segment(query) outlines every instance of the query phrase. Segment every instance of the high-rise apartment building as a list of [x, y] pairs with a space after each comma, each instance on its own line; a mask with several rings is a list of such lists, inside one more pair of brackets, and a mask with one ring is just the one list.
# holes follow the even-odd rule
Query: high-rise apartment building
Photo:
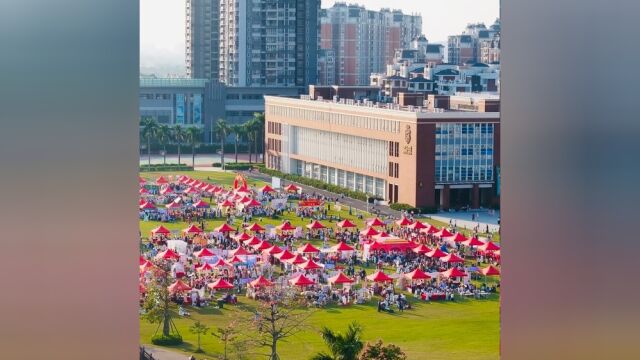
[[468, 25], [463, 33], [459, 35], [448, 36], [448, 63], [457, 65], [461, 65], [479, 62], [486, 63], [494, 63], [499, 62], [500, 43], [499, 39], [500, 31], [500, 22], [498, 18], [490, 28], [481, 23]]
[[[332, 8], [322, 9], [320, 16], [321, 30], [320, 41], [321, 49], [333, 50], [335, 63], [334, 68], [335, 74], [322, 73], [323, 69], [320, 69], [319, 83], [323, 85], [368, 85], [371, 73], [384, 72], [386, 65], [392, 62], [397, 49], [409, 48], [412, 40], [421, 34], [422, 24], [421, 15], [405, 15], [399, 10], [382, 9], [378, 11], [367, 10], [363, 6], [341, 3], [336, 3]], [[329, 83], [324, 83], [325, 79], [329, 79]]]
[[320, 0], [220, 0], [219, 50], [220, 72], [219, 81], [229, 86], [281, 86], [304, 86], [315, 83], [317, 78], [317, 67]]
[[185, 0], [185, 7], [186, 14], [185, 21], [185, 38], [186, 72], [188, 77], [195, 79], [201, 79], [218, 80], [219, 74], [219, 0]]

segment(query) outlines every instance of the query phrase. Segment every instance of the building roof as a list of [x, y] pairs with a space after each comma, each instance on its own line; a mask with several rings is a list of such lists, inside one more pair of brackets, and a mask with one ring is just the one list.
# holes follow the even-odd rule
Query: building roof
[[440, 51], [443, 47], [443, 45], [439, 44], [428, 44], [426, 47], [426, 52], [429, 53], [439, 53]]
[[483, 63], [476, 63], [471, 66], [473, 67], [490, 67], [487, 64]]
[[424, 73], [424, 68], [425, 70], [424, 66], [419, 66], [421, 67], [417, 67], [409, 71], [411, 73]]
[[423, 77], [419, 76], [414, 78], [413, 78], [408, 81], [411, 83], [416, 83], [423, 82], [427, 83], [430, 82], [434, 82], [433, 80], [427, 79]]
[[166, 78], [144, 77], [140, 77], [140, 87], [173, 87], [196, 88], [204, 88], [206, 84], [207, 80], [205, 79], [178, 78]]
[[385, 78], [388, 80], [407, 80], [407, 78], [406, 78], [398, 75], [395, 75], [391, 76]]
[[436, 76], [454, 75], [459, 75], [459, 71], [454, 69], [446, 69], [433, 74]]

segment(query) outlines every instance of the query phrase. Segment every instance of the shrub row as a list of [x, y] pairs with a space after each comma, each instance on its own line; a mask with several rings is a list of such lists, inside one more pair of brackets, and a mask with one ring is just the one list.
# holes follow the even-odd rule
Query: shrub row
[[[248, 170], [254, 167], [257, 164], [251, 163], [243, 163], [225, 162], [225, 170]], [[211, 165], [214, 167], [221, 167], [221, 163], [220, 162], [216, 162]]]
[[[196, 154], [216, 154], [220, 149], [220, 143], [210, 144], [206, 144], [200, 143], [195, 149]], [[235, 154], [235, 146], [233, 142], [227, 142], [225, 145], [225, 154]], [[168, 154], [177, 154], [177, 144], [168, 144], [164, 147]], [[156, 143], [151, 143], [151, 150], [152, 154], [157, 154], [163, 150], [163, 146]], [[180, 148], [182, 154], [190, 155], [192, 150], [190, 144], [182, 144]], [[239, 143], [238, 148], [238, 153], [249, 153], [249, 148], [248, 144]], [[141, 145], [140, 154], [147, 154], [146, 148], [142, 149], [142, 145], [146, 146], [146, 139], [141, 139]], [[261, 144], [258, 147], [259, 153], [261, 150]], [[252, 144], [251, 148], [252, 152], [254, 148]]]
[[397, 211], [405, 211], [424, 214], [425, 213], [436, 213], [438, 208], [434, 207], [414, 207], [410, 205], [403, 203], [392, 203], [391, 205], [390, 203], [390, 208]]
[[193, 171], [193, 167], [183, 164], [154, 164], [150, 165], [146, 164], [144, 165], [140, 165], [139, 170], [141, 172], [149, 172], [170, 171]]
[[[262, 165], [260, 165], [255, 167], [261, 172], [268, 175], [278, 177], [286, 180], [295, 182], [338, 194], [342, 194], [351, 198], [363, 201], [367, 201], [367, 194], [331, 184], [326, 183], [319, 180], [308, 178], [293, 174], [286, 174], [276, 170], [268, 169]], [[382, 198], [370, 196], [368, 201], [372, 204], [374, 200], [382, 200]]]
[[177, 334], [173, 335], [166, 336], [166, 337], [161, 334], [157, 335], [152, 336], [151, 340], [152, 344], [162, 346], [167, 346], [178, 345], [182, 344], [183, 340], [181, 336]]

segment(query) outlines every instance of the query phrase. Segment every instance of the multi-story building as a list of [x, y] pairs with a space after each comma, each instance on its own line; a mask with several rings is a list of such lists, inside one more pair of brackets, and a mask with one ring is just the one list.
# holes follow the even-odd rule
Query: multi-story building
[[497, 204], [496, 174], [499, 170], [499, 112], [480, 112], [496, 108], [479, 105], [475, 111], [468, 111], [469, 107], [459, 106], [455, 111], [447, 108], [452, 103], [447, 96], [441, 96], [431, 102], [431, 107], [361, 101], [349, 99], [316, 100], [304, 95], [299, 98], [265, 97], [265, 158], [267, 167], [319, 180], [357, 191], [368, 193], [392, 203], [405, 203], [412, 206], [425, 207], [455, 208], [467, 205], [475, 208]]
[[220, 81], [228, 86], [252, 87], [269, 86], [285, 87], [290, 86], [305, 86], [316, 82], [317, 68], [320, 0], [220, 0], [220, 16], [219, 41]]
[[296, 87], [229, 87], [216, 81], [204, 79], [140, 77], [140, 91], [139, 110], [141, 118], [152, 118], [162, 124], [174, 125], [179, 124], [186, 126], [197, 126], [203, 129], [203, 143], [214, 143], [215, 137], [212, 133], [212, 129], [218, 119], [223, 118], [229, 123], [241, 123], [253, 117], [254, 112], [264, 112], [264, 94], [272, 95], [297, 97], [304, 92], [304, 88]]
[[[386, 64], [391, 63], [397, 49], [409, 48], [412, 39], [421, 34], [422, 22], [421, 15], [405, 15], [399, 10], [382, 9], [378, 11], [368, 10], [361, 6], [353, 4], [347, 4], [339, 2], [330, 8], [322, 9], [320, 16], [321, 27], [320, 48], [332, 50], [335, 58], [335, 70], [334, 83], [324, 85], [368, 85], [371, 73], [385, 72]], [[329, 75], [325, 78], [333, 78]]]
[[185, 21], [185, 37], [186, 71], [187, 76], [194, 79], [205, 79], [218, 80], [219, 74], [219, 0], [185, 0], [185, 7], [186, 14]]
[[317, 81], [318, 85], [330, 85], [335, 84], [335, 78], [336, 74], [335, 69], [335, 55], [333, 49], [320, 49], [318, 57], [318, 77]]
[[[468, 25], [461, 35], [457, 35], [449, 36], [448, 41], [448, 62], [452, 64], [459, 65], [471, 64], [476, 62], [493, 63], [497, 61], [486, 61], [490, 59], [499, 59], [499, 46], [500, 22], [498, 18], [489, 29], [482, 23]], [[487, 55], [483, 57], [482, 48], [492, 48], [491, 55], [486, 51]]]

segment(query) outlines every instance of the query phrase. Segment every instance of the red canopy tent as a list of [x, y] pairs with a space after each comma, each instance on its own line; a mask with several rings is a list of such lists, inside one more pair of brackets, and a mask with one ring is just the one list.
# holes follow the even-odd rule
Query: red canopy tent
[[318, 207], [322, 205], [322, 202], [318, 199], [308, 199], [306, 200], [301, 200], [298, 202], [298, 206], [301, 207]]
[[267, 184], [265, 185], [259, 189], [262, 193], [264, 193], [275, 192], [275, 191], [272, 187]]
[[139, 177], [139, 184], [143, 184], [147, 182], [148, 181], [140, 176]]
[[265, 228], [260, 225], [256, 223], [254, 223], [252, 224], [246, 228], [247, 230], [255, 232], [261, 232], [265, 231]]
[[497, 251], [501, 248], [491, 241], [489, 241], [478, 247], [478, 250], [485, 251], [485, 252], [492, 251]]
[[144, 204], [140, 205], [140, 209], [143, 210], [147, 210], [156, 209], [155, 205], [151, 202], [145, 202]]
[[147, 260], [141, 255], [140, 256], [139, 261], [139, 265], [143, 265]]
[[332, 277], [328, 278], [328, 282], [332, 284], [343, 284], [352, 283], [355, 281], [354, 280], [348, 277], [341, 272], [338, 273], [338, 274]]
[[301, 254], [308, 253], [319, 253], [320, 251], [320, 250], [309, 243], [306, 243], [306, 244], [298, 248], [297, 251], [299, 253], [303, 253]]
[[181, 206], [180, 204], [175, 202], [170, 202], [172, 203], [167, 204], [165, 207], [169, 209], [180, 208]]
[[204, 248], [200, 250], [195, 252], [194, 255], [199, 258], [204, 257], [211, 257], [216, 255], [207, 248]]
[[180, 280], [178, 280], [172, 284], [168, 286], [168, 290], [173, 293], [178, 292], [186, 291], [191, 290], [191, 287], [186, 284]]
[[143, 283], [139, 283], [139, 292], [142, 294], [146, 293], [146, 288]]
[[164, 176], [160, 176], [156, 181], [156, 183], [160, 185], [169, 183], [170, 182], [163, 177]]
[[377, 241], [372, 241], [370, 244], [369, 249], [370, 251], [385, 250], [386, 248], [383, 244]]
[[190, 187], [186, 189], [183, 192], [187, 194], [193, 194], [198, 193], [198, 189], [197, 191], [194, 187]]
[[273, 283], [266, 279], [262, 276], [259, 276], [258, 278], [254, 280], [249, 283], [252, 287], [268, 287], [273, 286]]
[[461, 243], [467, 240], [467, 237], [462, 234], [463, 233], [457, 232], [456, 234], [451, 237], [450, 236], [450, 241], [451, 240], [455, 242], [459, 242]]
[[170, 234], [171, 232], [171, 231], [162, 225], [159, 226], [151, 230], [151, 234], [153, 235], [160, 234]]
[[274, 245], [269, 248], [268, 248], [263, 251], [270, 255], [275, 255], [283, 252], [283, 249], [282, 249], [276, 245]]
[[440, 261], [447, 263], [464, 263], [464, 259], [454, 253], [449, 253], [449, 254], [445, 256], [440, 258]]
[[143, 205], [146, 201], [144, 199], [140, 198], [139, 201], [139, 206]]
[[369, 237], [372, 236], [378, 235], [380, 234], [378, 231], [371, 227], [367, 228], [367, 229], [360, 231], [360, 235]]
[[315, 262], [311, 259], [303, 263], [298, 265], [301, 269], [307, 270], [320, 269], [324, 267], [322, 265]]
[[342, 221], [337, 223], [337, 226], [341, 228], [352, 228], [357, 227], [356, 225], [349, 220], [347, 219], [346, 219]]
[[252, 247], [261, 243], [261, 240], [254, 236], [252, 236], [249, 240], [245, 241], [245, 245], [250, 246]]
[[414, 230], [428, 229], [427, 228], [429, 227], [423, 223], [419, 221], [415, 221], [415, 222], [407, 226], [411, 229]]
[[325, 228], [325, 226], [317, 220], [314, 220], [311, 224], [307, 224], [306, 227], [310, 229], [321, 229]]
[[146, 188], [142, 187], [139, 190], [139, 194], [148, 194], [149, 192]]
[[308, 286], [313, 285], [316, 283], [314, 281], [306, 277], [302, 274], [299, 275], [289, 280], [289, 284], [296, 286]]
[[296, 229], [290, 222], [285, 222], [281, 224], [277, 226], [276, 225], [276, 229], [282, 231], [292, 231]]
[[243, 242], [250, 239], [251, 237], [252, 236], [245, 232], [242, 232], [241, 234], [235, 237], [235, 240], [241, 242]]
[[202, 200], [200, 200], [194, 204], [192, 205], [196, 208], [209, 208], [210, 206], [210, 205]]
[[441, 258], [447, 256], [447, 253], [444, 252], [438, 248], [436, 248], [425, 254], [429, 257], [436, 258]]
[[223, 224], [216, 228], [215, 227], [215, 231], [225, 233], [232, 232], [236, 230], [228, 224], [227, 223], [223, 223]]
[[240, 263], [244, 263], [246, 261], [244, 261], [237, 256], [233, 256], [230, 260], [228, 260], [229, 263], [234, 264]]
[[263, 205], [258, 201], [256, 199], [252, 199], [249, 201], [244, 203], [244, 206], [247, 207], [258, 207]]
[[220, 258], [212, 265], [215, 267], [232, 267], [232, 264], [229, 263], [224, 260], [225, 259]]
[[500, 270], [492, 265], [488, 265], [487, 267], [480, 269], [480, 271], [483, 275], [488, 276], [496, 276], [500, 275]]
[[244, 196], [240, 198], [240, 202], [242, 203], [246, 203], [251, 201], [251, 198], [247, 197], [248, 196]]
[[212, 265], [208, 263], [205, 263], [195, 269], [200, 272], [209, 272], [213, 270], [213, 266]]
[[190, 179], [185, 183], [190, 186], [191, 186], [195, 185], [198, 181], [195, 179]]
[[441, 230], [432, 225], [429, 225], [427, 229], [424, 229], [420, 230], [420, 232], [430, 234], [434, 234], [440, 231]]
[[445, 237], [449, 237], [453, 235], [453, 234], [449, 232], [445, 227], [438, 232], [433, 234], [435, 235], [442, 238]]
[[400, 226], [407, 226], [412, 224], [412, 221], [411, 221], [407, 218], [403, 216], [402, 217], [401, 219], [396, 221], [395, 223]]
[[428, 247], [423, 244], [419, 244], [419, 245], [411, 250], [414, 252], [420, 254], [425, 254], [431, 251]]
[[289, 263], [290, 263], [294, 265], [298, 265], [304, 263], [308, 261], [308, 259], [299, 254], [298, 254], [294, 257], [288, 260], [285, 261]]
[[288, 250], [285, 250], [275, 255], [275, 257], [281, 261], [286, 261], [294, 258], [296, 256]]
[[284, 188], [285, 191], [290, 192], [297, 192], [299, 189], [300, 188], [292, 183], [288, 185]]
[[343, 241], [341, 241], [336, 245], [330, 248], [331, 253], [332, 252], [341, 252], [354, 251], [355, 249], [351, 246], [347, 244]]
[[380, 270], [379, 270], [374, 273], [366, 277], [368, 280], [376, 282], [386, 282], [393, 281], [393, 279]]
[[169, 194], [173, 193], [173, 191], [170, 187], [166, 187], [161, 190], [160, 189], [160, 194], [163, 195]]
[[152, 269], [156, 266], [151, 262], [147, 260], [142, 264], [140, 266], [140, 272], [142, 273]]
[[443, 272], [441, 272], [442, 277], [443, 276], [448, 278], [463, 277], [468, 275], [463, 271], [455, 267]]
[[234, 285], [221, 278], [214, 282], [207, 285], [210, 289], [216, 290], [233, 289]]
[[417, 267], [414, 271], [407, 273], [403, 275], [409, 279], [413, 280], [428, 279], [432, 277], [418, 268]]
[[271, 248], [273, 245], [267, 241], [262, 241], [262, 242], [255, 246], [254, 247], [255, 250], [262, 251]]
[[473, 246], [475, 247], [480, 246], [485, 244], [485, 243], [481, 241], [476, 237], [473, 237], [461, 243], [463, 244], [463, 245], [471, 247]]
[[182, 231], [185, 233], [192, 233], [199, 234], [203, 232], [201, 229], [194, 224], [192, 224], [187, 228]]
[[235, 206], [232, 202], [227, 199], [223, 201], [220, 205], [220, 206], [225, 207], [233, 207]]
[[380, 219], [376, 217], [372, 220], [368, 222], [368, 226], [370, 227], [381, 226], [386, 226], [386, 224]]
[[250, 253], [244, 248], [240, 246], [239, 247], [230, 251], [229, 254], [233, 256], [239, 256], [250, 255]]
[[176, 260], [180, 258], [178, 254], [176, 254], [173, 250], [169, 249], [166, 250], [159, 253], [154, 257], [157, 259], [163, 259], [167, 260], [172, 259], [176, 259]]

